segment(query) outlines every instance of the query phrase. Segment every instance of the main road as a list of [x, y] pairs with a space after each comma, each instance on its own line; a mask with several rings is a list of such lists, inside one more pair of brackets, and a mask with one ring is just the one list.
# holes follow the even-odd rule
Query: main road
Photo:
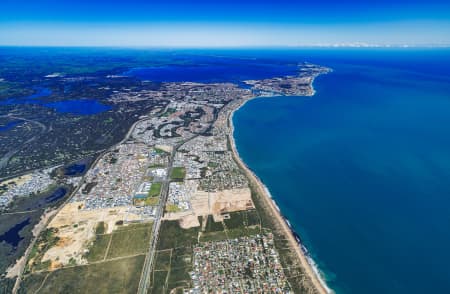
[[196, 134], [190, 138], [177, 144], [173, 149], [170, 156], [168, 166], [168, 170], [166, 179], [163, 183], [160, 196], [160, 200], [154, 222], [153, 227], [153, 233], [150, 242], [149, 250], [148, 250], [142, 271], [137, 293], [140, 294], [147, 294], [150, 286], [150, 281], [151, 273], [157, 249], [156, 247], [158, 240], [162, 218], [164, 213], [164, 208], [167, 201], [169, 191], [170, 177], [173, 167], [173, 163], [176, 152], [180, 146], [193, 139], [199, 136], [201, 134]]
[[167, 200], [169, 191], [170, 177], [173, 167], [173, 162], [176, 151], [182, 144], [175, 146], [172, 151], [169, 160], [168, 166], [168, 170], [166, 178], [162, 185], [160, 196], [160, 200], [158, 206], [152, 231], [152, 236], [150, 240], [150, 244], [148, 252], [145, 259], [143, 268], [141, 274], [140, 280], [137, 293], [140, 294], [147, 294], [148, 290], [150, 286], [150, 276], [157, 249], [156, 248], [160, 231], [161, 221], [164, 211], [165, 204]]

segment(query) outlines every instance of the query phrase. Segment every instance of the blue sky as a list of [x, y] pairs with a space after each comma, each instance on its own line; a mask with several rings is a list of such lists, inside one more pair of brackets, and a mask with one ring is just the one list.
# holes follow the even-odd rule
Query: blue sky
[[352, 1], [348, 0], [332, 1], [323, 0], [297, 1], [278, 0], [274, 1], [242, 1], [199, 0], [195, 1], [125, 0], [120, 1], [94, 0], [65, 1], [61, 0], [0, 0], [0, 45], [108, 46], [229, 47], [248, 46], [282, 46], [376, 44], [381, 45], [411, 45], [450, 44], [450, 1], [412, 1]]

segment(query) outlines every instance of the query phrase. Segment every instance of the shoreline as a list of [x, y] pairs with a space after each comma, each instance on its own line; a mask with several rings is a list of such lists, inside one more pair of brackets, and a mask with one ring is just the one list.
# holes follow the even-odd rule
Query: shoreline
[[[228, 136], [233, 154], [237, 163], [243, 170], [248, 178], [256, 185], [258, 194], [262, 195], [261, 199], [271, 211], [276, 218], [288, 240], [297, 255], [300, 262], [311, 282], [318, 292], [318, 293], [325, 294], [334, 293], [327, 285], [324, 278], [322, 276], [318, 267], [308, 252], [299, 235], [292, 227], [289, 221], [282, 213], [272, 196], [268, 188], [261, 180], [247, 165], [240, 156], [235, 143], [234, 134], [234, 126], [233, 119], [234, 113], [247, 103], [250, 100], [262, 98], [269, 98], [274, 96], [257, 96], [245, 100], [239, 103], [230, 113], [228, 119], [230, 130]], [[314, 88], [311, 96], [313, 96], [315, 92]]]

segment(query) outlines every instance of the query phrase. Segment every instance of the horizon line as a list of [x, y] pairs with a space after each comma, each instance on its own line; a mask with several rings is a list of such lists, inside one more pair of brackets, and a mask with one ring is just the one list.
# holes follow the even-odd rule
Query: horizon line
[[181, 49], [259, 49], [291, 49], [314, 48], [356, 48], [354, 49], [363, 48], [375, 48], [386, 49], [393, 48], [391, 49], [425, 48], [423, 49], [432, 48], [450, 48], [450, 44], [376, 44], [354, 43], [343, 43], [341, 44], [315, 44], [293, 45], [246, 45], [240, 46], [236, 45], [200, 46], [190, 46], [146, 45], [88, 45], [90, 44], [82, 45], [62, 45], [40, 44], [36, 45], [28, 44], [0, 44], [0, 47], [19, 48], [100, 48], [123, 49], [174, 49], [172, 50]]

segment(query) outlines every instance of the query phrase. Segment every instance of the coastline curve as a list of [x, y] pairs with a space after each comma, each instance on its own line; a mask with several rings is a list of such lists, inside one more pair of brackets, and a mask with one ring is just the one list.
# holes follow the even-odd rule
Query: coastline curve
[[[244, 106], [248, 101], [263, 98], [274, 98], [274, 96], [267, 96], [257, 96], [238, 102], [230, 112], [228, 118], [229, 132], [227, 136], [230, 143], [234, 159], [238, 165], [244, 172], [249, 181], [254, 184], [261, 199], [275, 217], [277, 222], [280, 226], [284, 234], [288, 239], [290, 244], [294, 250], [301, 264], [315, 289], [321, 294], [327, 294], [334, 293], [334, 291], [328, 287], [316, 263], [308, 252], [299, 235], [292, 227], [288, 219], [284, 216], [276, 203], [267, 187], [256, 174], [250, 168], [244, 161], [239, 154], [234, 137], [234, 131], [235, 129], [233, 121], [234, 113]], [[316, 92], [313, 86], [315, 78], [321, 74], [332, 72], [332, 69], [327, 68], [325, 72], [319, 73], [313, 76], [310, 82], [310, 92], [307, 96], [314, 96]]]
[[[233, 119], [234, 113], [247, 103], [250, 100], [262, 98], [272, 98], [267, 96], [257, 96], [240, 102], [231, 112], [228, 118], [228, 123], [230, 127], [230, 132], [228, 136], [234, 158], [238, 165], [243, 170], [249, 181], [253, 183], [257, 190], [258, 194], [262, 196], [261, 199], [275, 217], [289, 241], [307, 275], [310, 279], [313, 285], [320, 294], [327, 294], [334, 293], [334, 291], [328, 287], [316, 264], [301, 241], [300, 237], [291, 226], [287, 218], [283, 216], [279, 208], [268, 189], [257, 175], [250, 169], [240, 156], [235, 143], [234, 134], [234, 126]], [[313, 88], [311, 97], [315, 92]]]

